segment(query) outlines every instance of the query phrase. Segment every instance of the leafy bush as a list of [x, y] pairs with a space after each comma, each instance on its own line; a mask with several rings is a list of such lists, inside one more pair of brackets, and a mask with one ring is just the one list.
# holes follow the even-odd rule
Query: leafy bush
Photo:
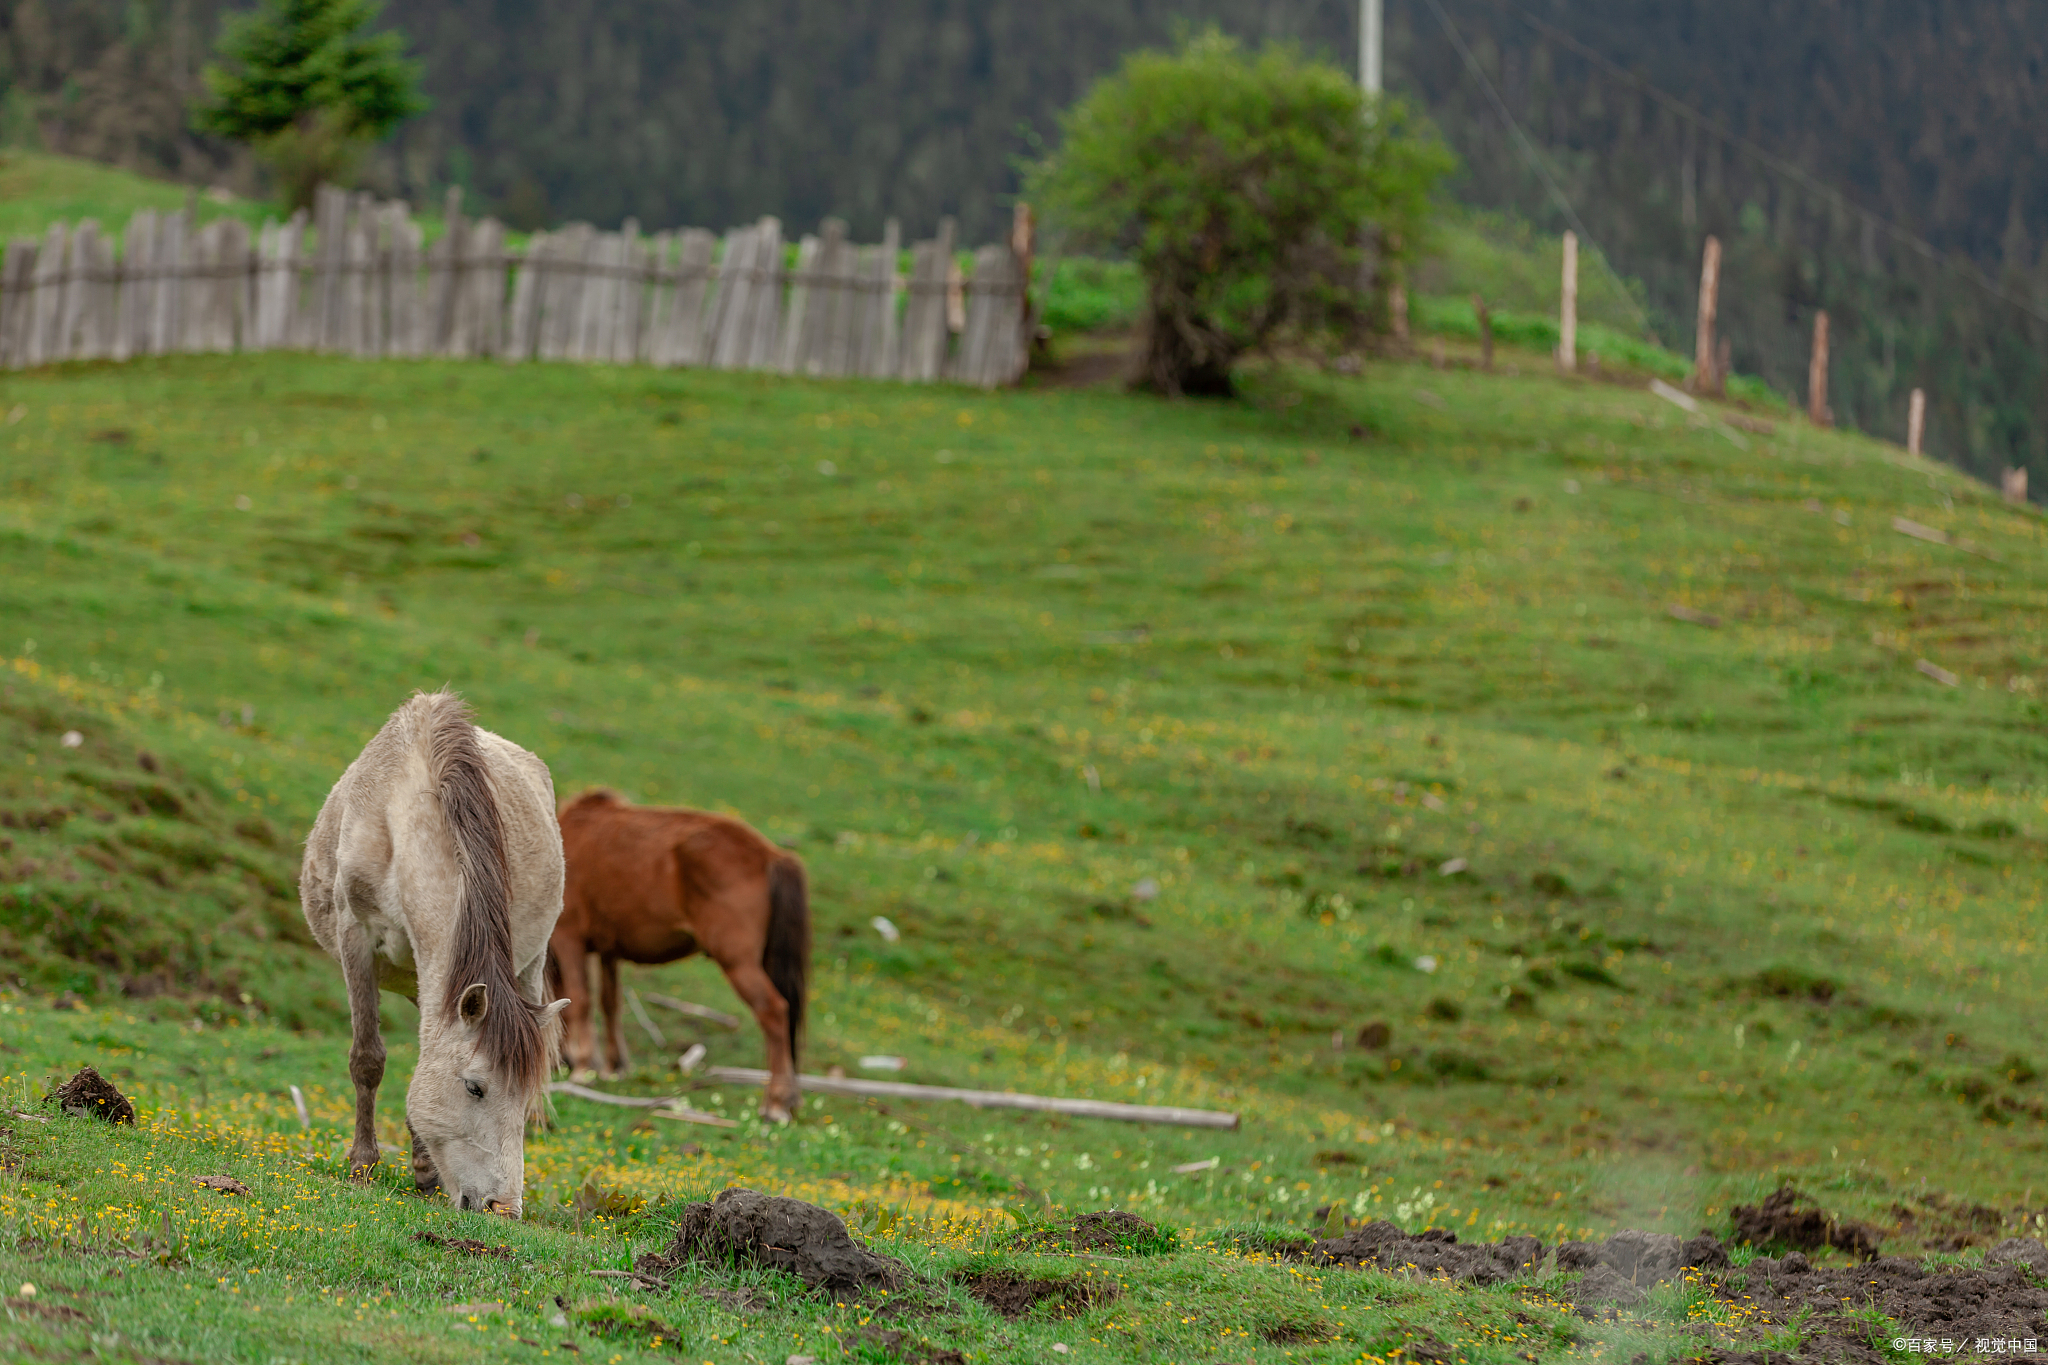
[[1136, 53], [1063, 118], [1064, 145], [1030, 172], [1030, 194], [1079, 247], [1108, 250], [1136, 263], [1146, 283], [1143, 381], [1164, 393], [1229, 393], [1231, 363], [1287, 325], [1325, 319], [1352, 326], [1361, 314], [1360, 271], [1368, 222], [1386, 257], [1412, 250], [1426, 216], [1431, 188], [1451, 164], [1448, 154], [1396, 100], [1367, 101], [1343, 72], [1279, 46], [1251, 55], [1213, 30], [1189, 41], [1178, 53]]

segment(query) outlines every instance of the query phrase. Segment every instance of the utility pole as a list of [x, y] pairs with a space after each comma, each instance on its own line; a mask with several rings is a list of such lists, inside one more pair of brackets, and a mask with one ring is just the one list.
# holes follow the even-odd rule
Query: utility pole
[[1378, 96], [1383, 90], [1382, 71], [1383, 0], [1360, 0], [1360, 45], [1359, 76], [1361, 87], [1368, 96]]

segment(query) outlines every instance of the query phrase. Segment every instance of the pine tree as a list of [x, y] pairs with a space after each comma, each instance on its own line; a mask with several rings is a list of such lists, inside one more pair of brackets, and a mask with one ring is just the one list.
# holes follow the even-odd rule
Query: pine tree
[[406, 118], [427, 108], [419, 92], [420, 66], [405, 57], [402, 34], [369, 32], [379, 10], [378, 0], [268, 0], [256, 11], [227, 21], [217, 51], [221, 60], [203, 72], [209, 98], [194, 109], [194, 123], [201, 130], [254, 145], [271, 167], [289, 207], [309, 205], [319, 184], [347, 180], [365, 144], [381, 139]]

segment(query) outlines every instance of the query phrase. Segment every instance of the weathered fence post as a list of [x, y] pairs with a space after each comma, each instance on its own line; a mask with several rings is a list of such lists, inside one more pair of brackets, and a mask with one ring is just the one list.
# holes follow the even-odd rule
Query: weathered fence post
[[2028, 499], [2028, 470], [2024, 467], [2009, 467], [2004, 470], [2002, 478], [2002, 495], [2007, 502], [2024, 505]]
[[1713, 392], [1715, 385], [1715, 328], [1721, 255], [1721, 244], [1716, 236], [1709, 235], [1705, 240], [1698, 301], [1695, 366], [1689, 385], [1696, 391]]
[[1578, 240], [1574, 231], [1566, 230], [1562, 237], [1562, 255], [1559, 336], [1557, 362], [1561, 371], [1568, 374], [1576, 371], [1576, 342], [1578, 275]]
[[1809, 371], [1809, 394], [1808, 417], [1815, 426], [1832, 426], [1832, 416], [1828, 401], [1829, 333], [1829, 319], [1826, 310], [1820, 310], [1815, 317], [1812, 338]]
[[1922, 455], [1924, 431], [1925, 407], [1925, 394], [1923, 389], [1917, 387], [1912, 390], [1909, 403], [1908, 432], [1908, 453], [1916, 457]]
[[1481, 295], [1474, 293], [1471, 300], [1480, 333], [1482, 352], [1482, 368], [1487, 371], [1493, 370], [1494, 350], [1494, 339], [1490, 309]]

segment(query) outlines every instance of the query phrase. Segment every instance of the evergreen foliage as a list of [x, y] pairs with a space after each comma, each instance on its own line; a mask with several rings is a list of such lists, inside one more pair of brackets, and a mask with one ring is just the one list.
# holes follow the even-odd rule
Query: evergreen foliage
[[319, 183], [345, 179], [363, 142], [382, 138], [406, 118], [427, 107], [419, 92], [420, 68], [404, 56], [404, 38], [395, 32], [371, 33], [380, 8], [374, 0], [266, 0], [260, 9], [225, 22], [218, 50], [222, 61], [203, 72], [209, 98], [194, 108], [194, 122], [201, 130], [263, 148], [292, 207], [309, 204]]

